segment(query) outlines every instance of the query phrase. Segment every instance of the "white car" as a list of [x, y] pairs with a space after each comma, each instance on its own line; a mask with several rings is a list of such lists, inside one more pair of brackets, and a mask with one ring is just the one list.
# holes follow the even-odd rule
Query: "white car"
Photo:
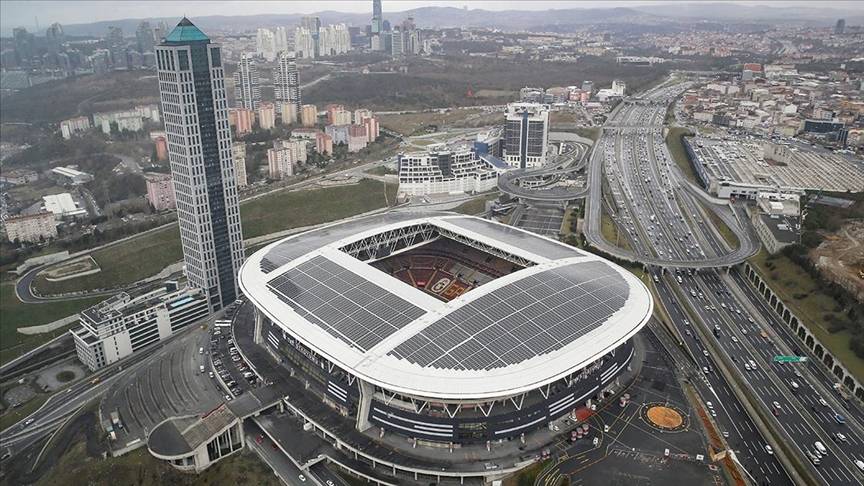
[[766, 444], [765, 446], [765, 450], [769, 455], [773, 455], [773, 450], [771, 446]]
[[306, 481], [306, 477], [302, 474], [300, 474], [299, 473], [298, 478], [301, 482], [305, 482]]
[[739, 342], [737, 337], [736, 336], [732, 336], [731, 339], [734, 343], [738, 343]]

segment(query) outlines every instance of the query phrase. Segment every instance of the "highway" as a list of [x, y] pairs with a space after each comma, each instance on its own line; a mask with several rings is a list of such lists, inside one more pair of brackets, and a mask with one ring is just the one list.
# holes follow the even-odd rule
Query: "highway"
[[[686, 348], [696, 361], [717, 400], [716, 418], [729, 434], [729, 442], [752, 479], [759, 484], [781, 484], [790, 481], [772, 453], [767, 452], [765, 439], [750, 425], [750, 418], [718, 371], [718, 358], [746, 385], [754, 406], [760, 407], [791, 450], [817, 480], [825, 484], [862, 484], [864, 477], [853, 462], [861, 458], [862, 434], [860, 410], [846, 411], [830, 388], [832, 381], [820, 368], [819, 373], [809, 373], [807, 365], [773, 363], [774, 355], [798, 354], [794, 338], [734, 268], [727, 274], [715, 267], [730, 267], [760, 249], [739, 206], [705, 207], [712, 199], [685, 180], [666, 150], [661, 128], [668, 107], [688, 84], [681, 84], [656, 89], [635, 100], [623, 103], [610, 119], [591, 159], [588, 214], [589, 242], [615, 256], [654, 265], [651, 273], [659, 296]], [[599, 230], [603, 204], [631, 249], [621, 250], [605, 240]], [[733, 250], [708, 220], [708, 210], [713, 210], [738, 235], [739, 247]], [[815, 465], [811, 458], [817, 440], [828, 450]], [[834, 421], [837, 411], [847, 416], [845, 426]], [[718, 348], [723, 356], [711, 355]], [[711, 347], [701, 339], [712, 339]]]
[[[562, 152], [551, 160], [543, 167], [532, 169], [517, 169], [501, 175], [498, 180], [498, 189], [503, 192], [514, 197], [538, 201], [557, 202], [563, 202], [584, 197], [588, 191], [587, 187], [579, 186], [555, 185], [565, 177], [582, 171], [585, 166], [585, 157], [589, 150], [589, 146], [583, 143], [574, 142], [562, 143]], [[524, 184], [530, 181], [536, 184]]]

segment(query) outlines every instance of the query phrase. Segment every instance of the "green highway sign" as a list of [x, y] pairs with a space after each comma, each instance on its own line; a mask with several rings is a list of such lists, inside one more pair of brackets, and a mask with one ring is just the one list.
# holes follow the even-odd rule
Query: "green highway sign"
[[773, 361], [781, 363], [788, 363], [805, 362], [809, 359], [807, 357], [799, 356], [776, 355], [778, 356], [774, 356]]

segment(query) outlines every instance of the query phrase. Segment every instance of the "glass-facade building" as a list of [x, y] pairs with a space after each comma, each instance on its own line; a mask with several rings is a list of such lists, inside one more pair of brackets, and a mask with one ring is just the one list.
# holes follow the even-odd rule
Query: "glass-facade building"
[[237, 275], [244, 258], [237, 186], [231, 148], [232, 144], [228, 116], [228, 110], [220, 48], [185, 17], [156, 49], [160, 94], [170, 162], [177, 203], [178, 217], [186, 274], [190, 285], [206, 290], [211, 310], [218, 311], [235, 300], [238, 294]]

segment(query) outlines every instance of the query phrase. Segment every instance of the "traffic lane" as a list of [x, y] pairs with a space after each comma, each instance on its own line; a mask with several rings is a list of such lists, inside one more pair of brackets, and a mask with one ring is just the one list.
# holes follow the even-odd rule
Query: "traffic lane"
[[253, 420], [246, 420], [244, 423], [246, 441], [250, 448], [258, 454], [264, 462], [270, 466], [281, 480], [290, 486], [311, 486], [315, 483], [308, 477], [308, 473], [299, 469], [295, 464], [261, 429]]
[[[765, 301], [739, 271], [736, 269], [729, 274], [748, 299], [760, 313], [766, 321], [776, 332], [779, 337], [793, 350], [794, 354], [807, 356], [811, 361], [817, 361], [818, 359], [807, 346], [802, 346], [798, 338], [786, 325], [781, 318]], [[815, 382], [825, 386], [826, 399], [837, 409], [844, 408], [854, 421], [859, 431], [864, 431], [864, 410], [856, 403], [850, 400], [842, 400], [833, 388], [826, 385], [834, 382], [836, 378], [818, 364], [812, 363], [807, 368], [807, 372], [811, 372]]]
[[[818, 439], [825, 443], [825, 437], [819, 437], [819, 424], [811, 424], [800, 404], [796, 404], [796, 398], [777, 383], [778, 377], [769, 373], [771, 360], [766, 360], [768, 364], [762, 364], [755, 370], [741, 370], [743, 363], [738, 365], [744, 379], [748, 381], [766, 410], [771, 410], [781, 426], [794, 441], [796, 446], [801, 452], [801, 459], [808, 462], [806, 451], [810, 450], [810, 446], [802, 446], [802, 444], [815, 443]], [[840, 457], [830, 457], [823, 458], [821, 466], [813, 469], [826, 481], [836, 480], [855, 485], [854, 474]], [[744, 318], [743, 313], [729, 312], [726, 316], [733, 323], [726, 328], [735, 333], [736, 325], [747, 325], [748, 321]], [[761, 356], [745, 345], [745, 359], [751, 360], [751, 366], [755, 358], [766, 359], [766, 355]], [[734, 355], [726, 347], [724, 341], [733, 341], [720, 339], [715, 336], [711, 336], [730, 357]], [[726, 301], [727, 308], [736, 304]], [[744, 343], [750, 343], [745, 338]], [[740, 322], [733, 322], [737, 318]], [[715, 296], [708, 295], [709, 299]], [[697, 280], [693, 284], [699, 284]]]
[[[715, 419], [720, 423], [724, 430], [730, 431], [730, 445], [736, 452], [743, 466], [751, 475], [759, 471], [763, 476], [760, 482], [765, 481], [769, 484], [791, 484], [791, 480], [774, 455], [768, 454], [764, 446], [766, 442], [748, 414], [723, 378], [719, 373], [711, 373], [693, 381], [702, 396], [714, 396], [718, 403], [724, 404], [721, 411]], [[677, 303], [671, 289], [667, 285], [665, 280], [661, 280], [662, 284], [658, 285], [658, 292], [663, 300], [667, 301], [666, 307], [674, 324], [679, 327], [680, 334], [685, 335], [684, 331], [680, 328], [687, 320]], [[699, 340], [693, 335], [689, 339], [685, 339], [685, 347], [691, 348], [690, 352], [700, 368], [712, 363], [700, 353], [693, 352], [692, 347], [696, 347], [693, 339]], [[724, 405], [733, 404], [730, 408]], [[732, 431], [738, 435], [733, 437]], [[731, 408], [735, 409], [734, 416]]]

